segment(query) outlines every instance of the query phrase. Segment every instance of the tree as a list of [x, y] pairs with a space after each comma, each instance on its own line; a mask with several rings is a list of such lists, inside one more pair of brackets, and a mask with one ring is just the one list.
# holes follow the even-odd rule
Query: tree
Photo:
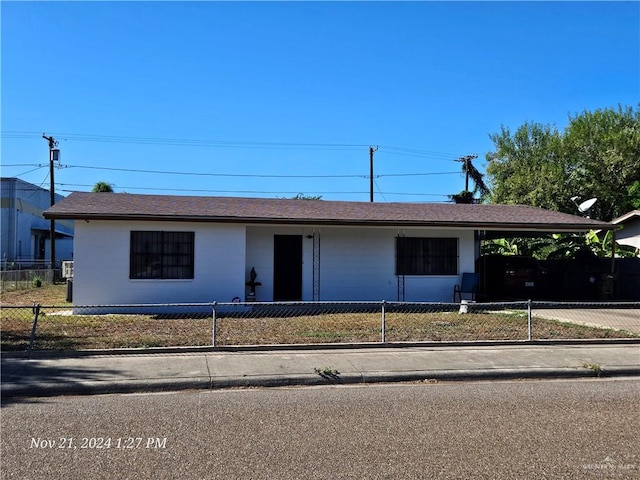
[[577, 196], [584, 200], [594, 197], [599, 199], [589, 213], [592, 218], [608, 221], [633, 209], [639, 200], [639, 188], [636, 183], [640, 177], [640, 109], [618, 107], [584, 112], [570, 117], [567, 126], [562, 133], [554, 126], [526, 122], [513, 133], [503, 125], [501, 132], [490, 135], [490, 139], [494, 142], [495, 150], [487, 154], [487, 175], [491, 191], [488, 198], [492, 203], [525, 204], [574, 214], [578, 213], [576, 207], [570, 198]]
[[489, 136], [495, 145], [495, 150], [485, 155], [488, 161], [487, 174], [491, 191], [489, 197], [490, 203], [517, 204], [526, 204], [559, 211], [575, 211], [575, 206], [570, 199], [574, 194], [566, 181], [571, 172], [564, 160], [561, 135], [555, 127], [534, 123], [526, 123], [517, 129], [513, 135], [509, 129], [503, 126], [500, 132]]
[[112, 184], [105, 182], [97, 182], [94, 186], [92, 190], [92, 192], [96, 193], [97, 192], [105, 192], [112, 193], [114, 192], [113, 188], [113, 184]]
[[[489, 194], [489, 189], [484, 181], [484, 176], [472, 163], [473, 159], [477, 158], [477, 155], [469, 155], [456, 160], [462, 163], [462, 171], [465, 175], [465, 189], [458, 194], [453, 194], [448, 197], [456, 203], [463, 203], [468, 204], [480, 202]], [[469, 181], [470, 177], [474, 184], [473, 192], [469, 190]], [[476, 200], [475, 195], [478, 192], [480, 198]]]
[[628, 196], [629, 202], [633, 210], [640, 209], [640, 179], [631, 185], [628, 190]]
[[575, 194], [584, 198], [596, 197], [599, 199], [590, 212], [592, 217], [608, 221], [624, 214], [633, 209], [638, 197], [634, 190], [634, 185], [640, 178], [640, 110], [618, 107], [618, 109], [597, 110], [593, 112], [585, 112], [571, 118], [564, 136], [566, 155], [574, 160], [576, 167], [574, 176], [577, 182]]
[[[599, 232], [592, 230], [584, 234], [578, 234], [574, 233], [566, 234], [553, 234], [550, 242], [546, 254], [543, 258], [549, 258], [553, 259], [562, 258], [577, 258], [581, 255], [589, 255], [602, 258], [606, 258], [611, 256], [613, 245], [613, 231]], [[619, 257], [635, 257], [637, 254], [634, 248], [629, 246], [619, 244], [615, 241], [615, 254]]]
[[544, 235], [536, 238], [519, 237], [509, 238], [500, 238], [483, 241], [481, 245], [481, 255], [523, 256], [527, 256], [543, 260], [554, 247], [552, 240], [549, 236]]
[[321, 200], [322, 196], [318, 196], [308, 195], [302, 193], [299, 193], [295, 196], [290, 198], [292, 199], [297, 200]]

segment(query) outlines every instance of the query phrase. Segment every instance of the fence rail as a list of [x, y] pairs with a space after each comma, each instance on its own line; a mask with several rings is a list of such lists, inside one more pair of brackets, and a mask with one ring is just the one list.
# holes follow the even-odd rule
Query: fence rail
[[515, 341], [634, 338], [640, 339], [640, 302], [612, 303], [513, 302], [479, 303], [467, 302], [455, 303], [384, 302], [311, 302], [166, 304], [79, 306], [52, 306], [40, 305], [2, 308], [1, 350], [70, 350], [194, 346], [362, 343]]

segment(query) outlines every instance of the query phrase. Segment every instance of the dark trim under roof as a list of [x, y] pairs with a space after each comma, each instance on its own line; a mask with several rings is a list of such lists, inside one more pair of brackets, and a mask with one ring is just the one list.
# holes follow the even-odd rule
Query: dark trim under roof
[[447, 227], [451, 228], [541, 230], [558, 232], [567, 231], [584, 231], [592, 229], [616, 229], [615, 225], [578, 216], [528, 206], [483, 204], [479, 205], [424, 203], [388, 203], [225, 197], [146, 195], [119, 193], [96, 193], [74, 192], [43, 213], [46, 219], [156, 221], [161, 220], [185, 222], [219, 222], [252, 224], [389, 226], [398, 227]]

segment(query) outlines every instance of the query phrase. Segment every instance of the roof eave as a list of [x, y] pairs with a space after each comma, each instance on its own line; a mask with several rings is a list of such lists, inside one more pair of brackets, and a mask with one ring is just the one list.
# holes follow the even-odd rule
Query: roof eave
[[355, 226], [415, 227], [426, 227], [459, 228], [485, 230], [508, 230], [570, 232], [577, 232], [586, 231], [598, 228], [602, 230], [611, 230], [616, 229], [616, 225], [603, 223], [598, 225], [575, 223], [564, 224], [546, 223], [502, 223], [459, 221], [380, 220], [360, 220], [301, 218], [275, 218], [253, 217], [218, 216], [161, 215], [99, 214], [44, 212], [44, 218], [52, 220], [83, 220], [87, 221], [96, 220], [121, 221], [164, 221], [210, 223], [243, 223], [247, 224], [324, 225]]

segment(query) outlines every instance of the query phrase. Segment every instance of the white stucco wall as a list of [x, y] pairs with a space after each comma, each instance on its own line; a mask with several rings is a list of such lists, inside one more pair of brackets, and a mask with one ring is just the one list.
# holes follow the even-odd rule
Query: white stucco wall
[[[245, 265], [245, 227], [240, 225], [166, 222], [140, 222], [136, 224], [114, 221], [93, 221], [77, 221], [74, 242], [74, 270], [73, 305], [100, 305], [121, 304], [230, 302], [236, 296], [244, 299]], [[165, 280], [148, 279], [140, 280], [129, 278], [130, 230], [169, 231], [195, 231], [195, 270], [193, 279]]]
[[[462, 272], [474, 271], [474, 246], [473, 231], [419, 228], [398, 230], [393, 228], [250, 226], [227, 224], [160, 222], [141, 222], [134, 225], [124, 221], [76, 222], [74, 245], [74, 270], [73, 303], [79, 305], [230, 302], [237, 296], [244, 301], [250, 271], [253, 266], [262, 285], [256, 289], [258, 301], [273, 301], [273, 235], [302, 235], [303, 249], [302, 300], [313, 301], [313, 238], [307, 238], [315, 233], [320, 235], [320, 301], [398, 301], [398, 282], [395, 272], [395, 242], [398, 235], [417, 237], [459, 237], [459, 262], [458, 275], [444, 276], [405, 276], [405, 301], [451, 301], [454, 284], [459, 283]], [[145, 279], [129, 279], [130, 230], [171, 231], [195, 231], [195, 270], [193, 279], [167, 280]]]
[[616, 239], [620, 244], [627, 245], [640, 249], [640, 218], [636, 217], [634, 219], [630, 220], [624, 224], [623, 228], [616, 232]]
[[[458, 275], [444, 276], [405, 276], [405, 301], [451, 301], [454, 285], [459, 282], [462, 272], [474, 272], [474, 233], [469, 230], [449, 230], [420, 228], [399, 230], [392, 228], [319, 227], [315, 229], [320, 235], [320, 301], [396, 301], [398, 297], [398, 280], [395, 274], [395, 240], [398, 234], [415, 237], [459, 237], [459, 264]], [[247, 226], [246, 279], [253, 265], [263, 286], [257, 288], [257, 301], [271, 301], [273, 297], [273, 235], [303, 235], [303, 300], [313, 301], [313, 240], [306, 236], [314, 234], [314, 227], [299, 227]]]
[[249, 280], [250, 271], [253, 266], [258, 274], [257, 281], [263, 284], [256, 289], [256, 301], [273, 301], [274, 252], [274, 235], [301, 235], [303, 252], [302, 281], [302, 299], [306, 301], [313, 300], [312, 282], [313, 278], [313, 240], [306, 237], [313, 234], [313, 228], [305, 227], [282, 227], [260, 226], [248, 226], [247, 231], [245, 273], [246, 282]]

